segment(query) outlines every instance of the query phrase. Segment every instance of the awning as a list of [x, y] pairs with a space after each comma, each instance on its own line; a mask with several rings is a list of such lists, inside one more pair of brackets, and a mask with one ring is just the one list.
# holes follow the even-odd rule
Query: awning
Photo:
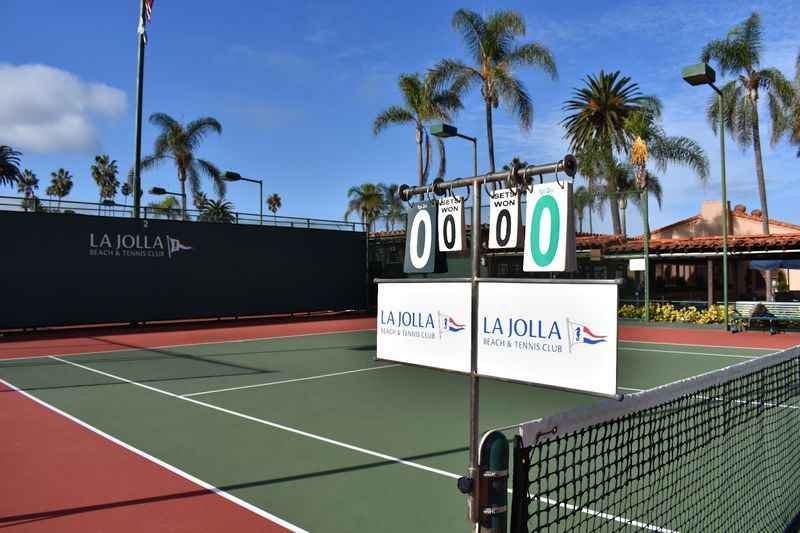
[[750, 261], [749, 268], [753, 270], [757, 270], [764, 271], [783, 268], [784, 269], [800, 269], [800, 260], [796, 259], [777, 259], [773, 260], [756, 260]]

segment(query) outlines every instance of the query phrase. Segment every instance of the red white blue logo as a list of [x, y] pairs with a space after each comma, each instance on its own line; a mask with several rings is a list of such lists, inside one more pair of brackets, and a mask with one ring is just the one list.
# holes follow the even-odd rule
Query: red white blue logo
[[567, 320], [568, 327], [570, 331], [569, 336], [569, 344], [570, 350], [577, 345], [595, 345], [607, 342], [607, 335], [602, 335], [594, 331], [584, 324], [575, 322], [568, 319]]
[[453, 333], [457, 333], [462, 331], [466, 328], [463, 322], [459, 322], [450, 315], [439, 312], [438, 314], [439, 326], [439, 331], [440, 335], [446, 332]]

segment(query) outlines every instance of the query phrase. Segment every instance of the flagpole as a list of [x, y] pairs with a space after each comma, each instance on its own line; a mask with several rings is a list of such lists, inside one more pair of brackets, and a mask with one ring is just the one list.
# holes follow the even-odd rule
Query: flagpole
[[140, 179], [141, 163], [141, 129], [144, 57], [145, 37], [144, 31], [145, 25], [145, 0], [140, 0], [140, 12], [138, 36], [137, 79], [136, 102], [135, 131], [135, 151], [133, 185], [133, 218], [140, 218], [141, 183]]

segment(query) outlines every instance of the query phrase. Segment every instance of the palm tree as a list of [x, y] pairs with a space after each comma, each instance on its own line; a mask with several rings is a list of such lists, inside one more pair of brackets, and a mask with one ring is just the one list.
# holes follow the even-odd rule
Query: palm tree
[[235, 221], [236, 217], [233, 211], [233, 205], [229, 202], [221, 198], [218, 200], [207, 200], [204, 204], [200, 214], [197, 219], [199, 221], [225, 223], [231, 223]]
[[181, 218], [181, 210], [175, 197], [171, 196], [168, 196], [159, 202], [153, 202], [148, 205], [147, 209], [152, 213], [153, 217], [158, 218], [164, 217], [170, 220], [176, 220]]
[[282, 207], [282, 198], [276, 193], [274, 193], [267, 198], [266, 202], [268, 206], [268, 210], [273, 214], [275, 222], [277, 222], [276, 218], [278, 210]]
[[46, 194], [49, 196], [58, 198], [57, 208], [60, 209], [61, 200], [69, 194], [73, 186], [72, 176], [69, 171], [62, 168], [60, 168], [55, 172], [51, 173], [51, 183], [46, 190]]
[[9, 146], [4, 145], [0, 145], [0, 185], [6, 184], [11, 185], [17, 182], [21, 175], [19, 168], [20, 158], [21, 153], [13, 149]]
[[484, 18], [476, 12], [460, 9], [453, 15], [452, 26], [461, 34], [473, 62], [472, 66], [455, 59], [446, 59], [439, 62], [432, 71], [433, 80], [438, 84], [452, 83], [452, 90], [459, 94], [468, 91], [474, 86], [479, 86], [485, 106], [489, 168], [490, 173], [495, 171], [493, 128], [493, 109], [498, 108], [501, 102], [517, 119], [523, 130], [530, 130], [533, 120], [533, 104], [524, 84], [514, 76], [514, 68], [526, 66], [541, 68], [553, 79], [557, 79], [557, 68], [551, 52], [543, 45], [537, 42], [517, 44], [516, 38], [526, 36], [526, 26], [523, 17], [514, 11], [497, 11]]
[[593, 200], [590, 191], [584, 186], [578, 186], [573, 192], [574, 206], [575, 212], [578, 222], [578, 232], [583, 234], [583, 222], [586, 209], [589, 208]]
[[[429, 171], [431, 158], [430, 140], [425, 127], [432, 121], [450, 121], [452, 114], [462, 108], [460, 98], [451, 90], [437, 90], [430, 77], [422, 79], [419, 74], [400, 74], [398, 84], [404, 100], [404, 106], [391, 106], [380, 113], [373, 122], [373, 133], [377, 135], [390, 125], [405, 124], [414, 124], [415, 128], [418, 157], [418, 182], [421, 187], [426, 183]], [[444, 144], [441, 139], [437, 138], [437, 143], [440, 157], [439, 168], [439, 178], [444, 175], [446, 168], [446, 160]]]
[[404, 207], [399, 194], [399, 185], [395, 184], [380, 184], [379, 187], [383, 193], [384, 216], [388, 230], [393, 230], [395, 223], [403, 222], [404, 217]]
[[[788, 105], [784, 102], [780, 102], [780, 112], [776, 113], [772, 118], [772, 125], [773, 131], [772, 142], [773, 146], [784, 134], [788, 133], [788, 139], [791, 144], [800, 146], [800, 53], [798, 53], [795, 65], [795, 76], [792, 82], [792, 88], [794, 93], [791, 100]], [[797, 157], [800, 158], [800, 148], [798, 148]]]
[[384, 196], [380, 187], [371, 183], [365, 183], [359, 186], [354, 186], [350, 188], [348, 192], [349, 204], [344, 216], [346, 222], [352, 213], [357, 213], [367, 228], [371, 233], [374, 222], [380, 215], [384, 209]]
[[126, 182], [122, 184], [120, 191], [124, 198], [125, 205], [127, 205], [127, 198], [131, 193], [131, 188], [130, 184]]
[[119, 185], [117, 178], [118, 170], [116, 160], [111, 160], [109, 155], [97, 155], [95, 158], [95, 164], [91, 166], [91, 174], [99, 189], [99, 194], [101, 202], [105, 199], [111, 200], [116, 196]]
[[616, 195], [617, 189], [612, 170], [616, 153], [625, 153], [631, 140], [626, 127], [626, 122], [632, 114], [654, 105], [654, 99], [641, 95], [637, 84], [631, 82], [630, 77], [620, 77], [620, 71], [609, 73], [601, 70], [598, 76], [588, 75], [584, 81], [585, 87], [573, 90], [573, 97], [564, 103], [564, 110], [573, 112], [562, 120], [571, 149], [579, 155], [583, 175], [603, 176], [610, 202], [613, 230], [616, 235], [621, 235], [620, 217]]
[[215, 119], [211, 117], [205, 117], [192, 121], [185, 125], [181, 124], [177, 120], [165, 113], [154, 113], [149, 118], [150, 123], [162, 130], [155, 141], [153, 154], [143, 158], [141, 162], [141, 168], [145, 170], [153, 168], [171, 158], [176, 169], [182, 195], [182, 208], [185, 217], [186, 209], [186, 181], [188, 181], [193, 194], [201, 190], [200, 175], [204, 174], [212, 180], [217, 193], [220, 197], [224, 197], [225, 191], [225, 182], [219, 169], [209, 161], [195, 157], [195, 152], [202, 140], [211, 132], [222, 134], [221, 124]]
[[[725, 84], [721, 90], [724, 109], [723, 114], [724, 125], [735, 141], [743, 148], [751, 144], [754, 150], [756, 175], [762, 214], [762, 232], [769, 235], [769, 220], [765, 178], [762, 154], [758, 101], [761, 89], [766, 93], [770, 117], [773, 123], [772, 140], [774, 145], [783, 134], [782, 124], [784, 117], [781, 110], [791, 106], [794, 96], [794, 90], [791, 84], [777, 68], [761, 68], [761, 53], [763, 46], [762, 29], [760, 16], [754, 12], [750, 17], [730, 30], [724, 39], [713, 40], [704, 47], [701, 56], [703, 62], [715, 61], [723, 75], [732, 74], [737, 78]], [[719, 99], [715, 96], [708, 102], [707, 119], [716, 134], [719, 121]]]
[[35, 211], [38, 198], [36, 198], [34, 191], [39, 188], [39, 178], [29, 169], [24, 169], [22, 172], [17, 183], [17, 191], [24, 196], [22, 203], [22, 207], [26, 212], [30, 209]]

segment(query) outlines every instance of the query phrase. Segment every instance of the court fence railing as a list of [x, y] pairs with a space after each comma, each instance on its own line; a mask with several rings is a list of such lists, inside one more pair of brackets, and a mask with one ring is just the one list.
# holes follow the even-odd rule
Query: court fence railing
[[[11, 196], [0, 196], [0, 211], [15, 211], [33, 214], [65, 213], [121, 218], [133, 218], [133, 207], [124, 203], [120, 204], [113, 201], [89, 202], [47, 198], [30, 198]], [[238, 224], [319, 229], [327, 229], [363, 232], [367, 229], [363, 222], [313, 218], [293, 217], [277, 215], [232, 211], [230, 223]], [[219, 222], [204, 215], [204, 211], [196, 209], [187, 209], [185, 218], [180, 208], [167, 209], [153, 206], [141, 206], [142, 220], [159, 220]]]

